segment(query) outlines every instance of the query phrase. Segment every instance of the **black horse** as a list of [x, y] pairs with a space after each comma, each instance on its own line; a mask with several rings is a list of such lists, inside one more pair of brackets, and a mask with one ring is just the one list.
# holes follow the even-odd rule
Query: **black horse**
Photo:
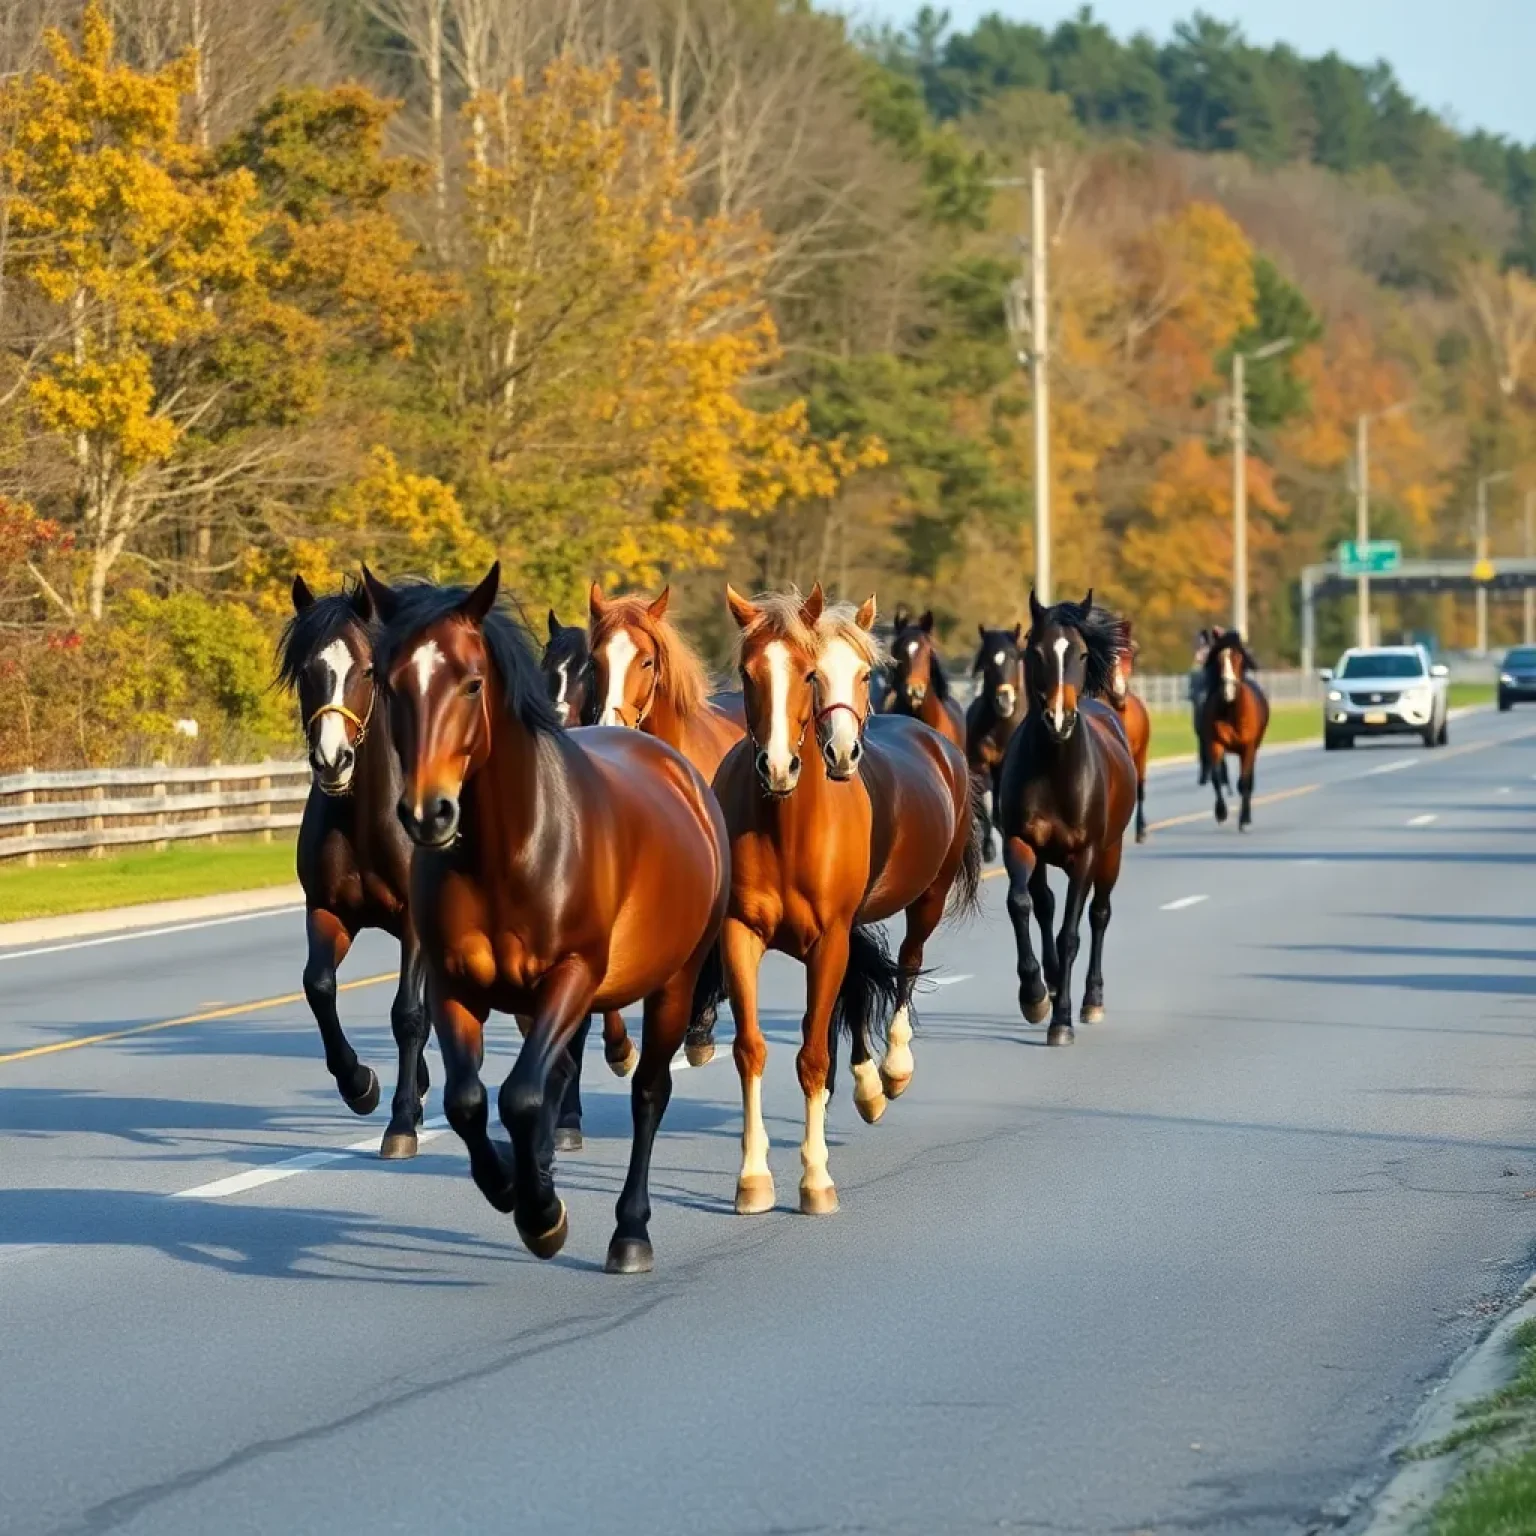
[[547, 617], [548, 637], [541, 658], [541, 667], [549, 688], [550, 697], [562, 725], [568, 726], [595, 724], [597, 711], [593, 685], [592, 663], [587, 629], [584, 625], [563, 626], [552, 608]]
[[1188, 684], [1188, 700], [1191, 706], [1192, 724], [1197, 743], [1199, 767], [1198, 785], [1203, 786], [1209, 781], [1210, 766], [1203, 739], [1201, 723], [1207, 691], [1206, 663], [1218, 631], [1202, 628], [1195, 636], [1192, 662]]
[[985, 787], [985, 817], [983, 823], [983, 857], [989, 861], [997, 853], [994, 832], [997, 824], [1002, 762], [1006, 749], [1024, 714], [1024, 687], [1021, 624], [1009, 629], [991, 629], [978, 624], [980, 643], [972, 670], [980, 679], [978, 690], [966, 709], [966, 758], [971, 771]]
[[[1017, 946], [1020, 1007], [1027, 1021], [1040, 1024], [1049, 1016], [1048, 1044], [1065, 1045], [1074, 1040], [1071, 979], [1083, 909], [1091, 888], [1091, 949], [1081, 1015], [1083, 1024], [1103, 1019], [1103, 946], [1121, 861], [1123, 838], [1136, 806], [1136, 771], [1124, 732], [1112, 708], [1102, 700], [1117, 655], [1129, 642], [1121, 620], [1092, 604], [1091, 590], [1083, 602], [1042, 607], [1031, 593], [1031, 625], [1024, 651], [1027, 714], [1008, 744], [1001, 775], [1000, 824], [1010, 885], [1007, 903]], [[1054, 904], [1046, 874], [1052, 864], [1067, 871], [1068, 887], [1059, 937], [1052, 936]], [[1032, 914], [1040, 928], [1041, 961], [1035, 959], [1029, 929]]]
[[298, 697], [313, 777], [297, 843], [297, 874], [305, 893], [308, 948], [303, 987], [324, 1042], [326, 1063], [346, 1104], [358, 1115], [369, 1115], [380, 1101], [380, 1084], [372, 1068], [360, 1063], [341, 1026], [336, 1008], [337, 970], [360, 930], [371, 927], [391, 933], [401, 944], [400, 974], [390, 1018], [400, 1061], [390, 1120], [382, 1139], [380, 1157], [393, 1159], [414, 1157], [429, 1079], [424, 1053], [429, 1031], [418, 942], [408, 908], [411, 845], [395, 813], [401, 789], [398, 762], [391, 745], [387, 702], [374, 681], [372, 610], [365, 588], [350, 583], [339, 593], [316, 598], [300, 575], [291, 586], [294, 611], [279, 644], [278, 681]]

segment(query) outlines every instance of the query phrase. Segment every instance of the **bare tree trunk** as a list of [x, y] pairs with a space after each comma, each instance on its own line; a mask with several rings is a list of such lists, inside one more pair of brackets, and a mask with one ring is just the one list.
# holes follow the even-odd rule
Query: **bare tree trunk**
[[441, 262], [447, 259], [447, 175], [445, 153], [443, 61], [443, 0], [428, 0], [427, 32], [425, 65], [429, 97], [429, 140], [434, 190], [434, 237], [435, 253]]

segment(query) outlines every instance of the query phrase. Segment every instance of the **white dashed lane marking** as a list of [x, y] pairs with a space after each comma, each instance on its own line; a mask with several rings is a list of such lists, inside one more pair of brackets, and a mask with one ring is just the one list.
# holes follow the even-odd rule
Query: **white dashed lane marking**
[[1424, 813], [1408, 819], [1407, 826], [1412, 827], [1421, 827], [1430, 825], [1439, 819], [1437, 813]]
[[1163, 904], [1160, 910], [1168, 912], [1183, 910], [1207, 901], [1209, 898], [1207, 894], [1194, 894]]

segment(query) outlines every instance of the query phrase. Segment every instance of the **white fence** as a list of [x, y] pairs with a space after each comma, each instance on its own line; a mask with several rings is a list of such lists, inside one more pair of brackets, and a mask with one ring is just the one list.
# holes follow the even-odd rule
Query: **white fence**
[[[1276, 705], [1322, 703], [1325, 687], [1315, 675], [1293, 670], [1266, 670], [1259, 674], [1259, 680], [1270, 702]], [[1132, 689], [1153, 710], [1188, 708], [1189, 673], [1154, 674], [1132, 673]], [[963, 704], [974, 695], [975, 681], [970, 675], [951, 675], [952, 690]]]
[[274, 831], [297, 828], [310, 787], [309, 765], [303, 760], [182, 768], [161, 765], [139, 768], [24, 773], [0, 778], [0, 861], [21, 858], [33, 865], [39, 853], [74, 850], [100, 853], [110, 847], [151, 844], [160, 847], [182, 840], [217, 840], [223, 835], [258, 833], [268, 841]]

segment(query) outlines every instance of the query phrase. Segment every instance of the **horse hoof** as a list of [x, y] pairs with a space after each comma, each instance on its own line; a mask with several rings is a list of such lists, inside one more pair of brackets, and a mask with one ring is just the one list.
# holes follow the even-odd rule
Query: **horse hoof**
[[1023, 1002], [1022, 1007], [1025, 1019], [1029, 1024], [1036, 1025], [1045, 1022], [1053, 1010], [1053, 1002], [1048, 994], [1033, 1002]]
[[583, 1133], [579, 1126], [561, 1126], [556, 1129], [553, 1143], [555, 1152], [566, 1152], [582, 1150], [584, 1144]]
[[1105, 1016], [1105, 1011], [1103, 1005], [1092, 1005], [1085, 1003], [1081, 1009], [1080, 1022], [1085, 1025], [1101, 1024]]
[[716, 1053], [716, 1047], [712, 1040], [685, 1044], [685, 1059], [691, 1068], [700, 1068], [712, 1061]]
[[1147, 840], [1148, 835], [1145, 829], [1140, 829], [1136, 833], [1135, 840], [1137, 844], [1144, 844]]
[[561, 1201], [558, 1219], [549, 1230], [539, 1235], [530, 1234], [519, 1225], [518, 1232], [526, 1248], [536, 1257], [542, 1260], [551, 1259], [562, 1250], [568, 1234], [568, 1215], [565, 1203]]
[[776, 1199], [773, 1180], [770, 1174], [743, 1175], [739, 1178], [735, 1201], [735, 1210], [738, 1215], [752, 1215], [765, 1213], [773, 1209]]
[[639, 1059], [639, 1053], [632, 1040], [626, 1040], [626, 1052], [619, 1060], [605, 1057], [612, 1073], [621, 1078], [625, 1078], [633, 1074]]
[[414, 1131], [403, 1133], [386, 1132], [382, 1140], [379, 1156], [384, 1160], [403, 1160], [415, 1157], [418, 1151], [418, 1138]]
[[878, 1092], [872, 1096], [864, 1098], [855, 1098], [854, 1102], [857, 1113], [865, 1123], [873, 1125], [881, 1119], [888, 1105], [888, 1095], [884, 1092]]
[[829, 1186], [812, 1188], [802, 1185], [800, 1191], [800, 1202], [799, 1207], [801, 1214], [809, 1216], [822, 1216], [836, 1214], [839, 1209], [839, 1203], [835, 1187]]
[[1224, 825], [1228, 818], [1228, 813], [1225, 806], [1218, 805], [1215, 810], [1215, 819], [1218, 825]]
[[363, 1092], [354, 1097], [344, 1097], [348, 1107], [359, 1116], [369, 1116], [377, 1107], [380, 1101], [380, 1085], [376, 1073], [369, 1067], [368, 1072], [368, 1082]]
[[907, 1089], [911, 1081], [911, 1072], [901, 1076], [887, 1074], [882, 1070], [881, 1079], [885, 1097], [890, 1100], [898, 1099]]
[[1073, 1027], [1069, 1024], [1052, 1024], [1047, 1033], [1046, 1042], [1048, 1046], [1064, 1046], [1073, 1044], [1075, 1040], [1075, 1033]]
[[654, 1253], [649, 1241], [642, 1238], [623, 1238], [615, 1236], [610, 1245], [605, 1263], [605, 1271], [610, 1274], [638, 1274], [651, 1272], [654, 1267]]

